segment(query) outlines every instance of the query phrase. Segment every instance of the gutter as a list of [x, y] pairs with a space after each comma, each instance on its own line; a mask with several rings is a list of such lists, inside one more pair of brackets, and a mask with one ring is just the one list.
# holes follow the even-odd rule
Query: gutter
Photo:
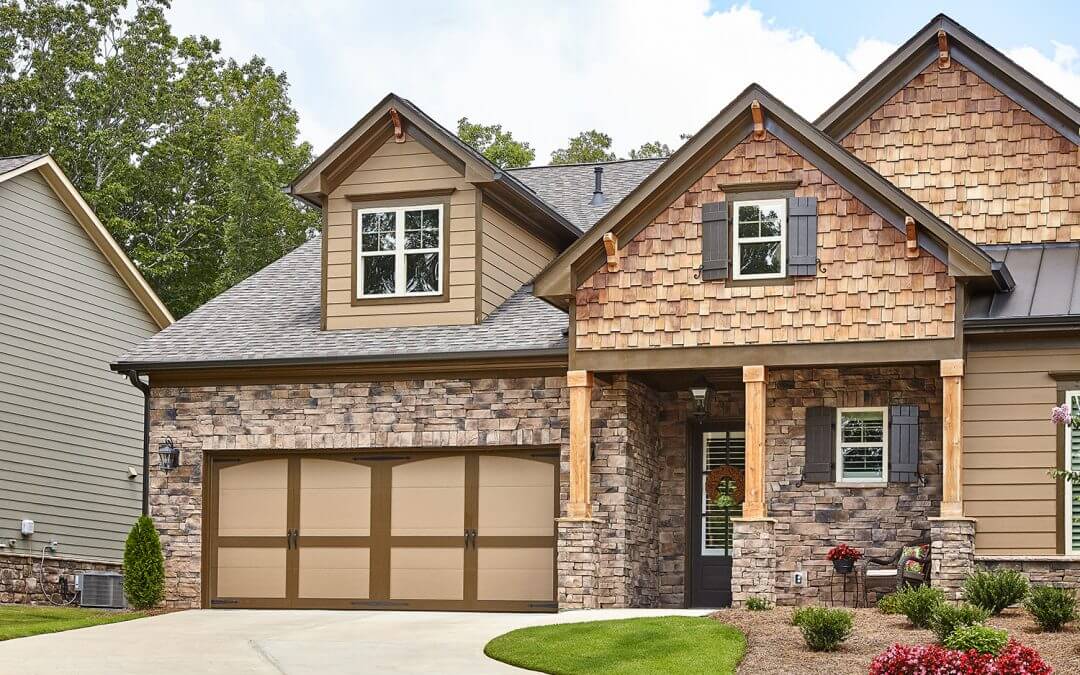
[[137, 370], [127, 370], [125, 373], [132, 385], [139, 389], [143, 394], [144, 399], [143, 426], [142, 489], [142, 504], [141, 509], [142, 515], [148, 515], [149, 477], [150, 404], [150, 388], [149, 384], [140, 380]]
[[1049, 315], [1032, 317], [1028, 316], [1001, 318], [970, 318], [964, 319], [964, 334], [1000, 333], [1007, 330], [1036, 331], [1049, 331], [1057, 329], [1080, 329], [1080, 315]]

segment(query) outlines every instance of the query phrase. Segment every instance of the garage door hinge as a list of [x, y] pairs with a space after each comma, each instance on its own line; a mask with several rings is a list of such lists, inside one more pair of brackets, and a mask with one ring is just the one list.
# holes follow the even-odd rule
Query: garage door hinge
[[239, 600], [233, 599], [220, 599], [216, 598], [211, 600], [211, 605], [238, 604]]
[[557, 602], [536, 602], [534, 603], [529, 603], [529, 608], [538, 608], [557, 609], [558, 607]]
[[384, 607], [404, 607], [409, 606], [409, 602], [393, 601], [365, 600], [358, 600], [354, 601], [351, 601], [350, 605], [359, 606]]

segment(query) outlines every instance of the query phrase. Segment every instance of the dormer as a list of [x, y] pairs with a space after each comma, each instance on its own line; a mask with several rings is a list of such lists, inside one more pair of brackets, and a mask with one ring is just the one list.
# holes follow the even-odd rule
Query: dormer
[[386, 327], [458, 325], [479, 323], [532, 278], [582, 233], [515, 177], [504, 172], [407, 101], [391, 93], [288, 186], [291, 194], [322, 209], [322, 327], [326, 330]]

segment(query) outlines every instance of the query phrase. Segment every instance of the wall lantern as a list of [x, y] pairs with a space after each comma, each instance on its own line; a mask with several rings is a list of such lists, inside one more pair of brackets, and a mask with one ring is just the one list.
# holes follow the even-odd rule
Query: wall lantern
[[163, 471], [168, 472], [178, 467], [180, 452], [171, 437], [166, 437], [165, 441], [160, 445], [158, 450], [160, 466]]
[[690, 391], [692, 399], [694, 416], [707, 416], [709, 408], [710, 388], [705, 385], [691, 387]]

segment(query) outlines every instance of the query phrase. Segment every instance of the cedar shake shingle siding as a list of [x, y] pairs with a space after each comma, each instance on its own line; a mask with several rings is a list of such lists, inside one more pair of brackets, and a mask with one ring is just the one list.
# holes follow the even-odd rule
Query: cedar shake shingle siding
[[[629, 243], [621, 259], [622, 271], [612, 273], [603, 268], [584, 281], [576, 293], [576, 348], [582, 350], [947, 338], [954, 337], [955, 282], [942, 263], [924, 252], [912, 260], [905, 257], [905, 237], [783, 143], [770, 135], [765, 141], [744, 140]], [[818, 199], [818, 256], [825, 271], [811, 277], [788, 278], [789, 284], [734, 286], [722, 281], [703, 281], [698, 278], [701, 264], [701, 203], [728, 201], [719, 185], [801, 181], [794, 195]]]
[[977, 244], [990, 244], [1067, 241], [1080, 239], [1080, 171], [1078, 147], [969, 70], [955, 62], [945, 71], [931, 64], [846, 137], [842, 145]]

